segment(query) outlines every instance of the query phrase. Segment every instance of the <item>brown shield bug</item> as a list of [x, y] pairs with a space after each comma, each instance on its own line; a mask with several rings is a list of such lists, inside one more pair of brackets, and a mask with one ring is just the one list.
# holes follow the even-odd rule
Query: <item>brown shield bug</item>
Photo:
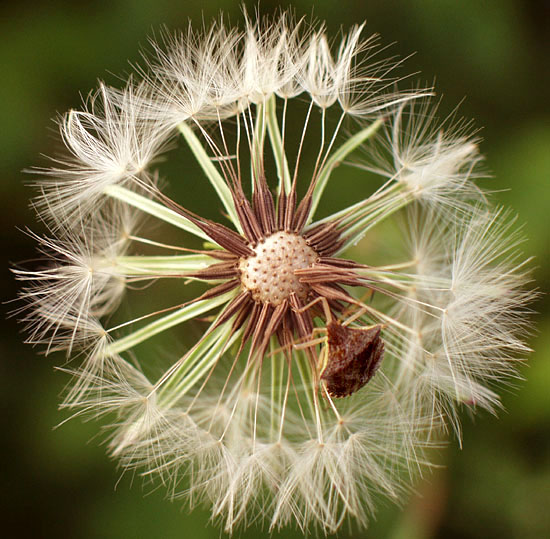
[[325, 367], [321, 374], [321, 378], [325, 384], [327, 392], [331, 397], [340, 398], [351, 395], [363, 387], [372, 377], [378, 369], [384, 354], [384, 344], [380, 336], [382, 326], [378, 325], [367, 329], [349, 328], [332, 321], [327, 326], [328, 356]]
[[313, 331], [326, 331], [326, 337], [298, 345], [297, 348], [306, 348], [323, 342], [327, 344], [326, 352], [321, 367], [320, 377], [329, 396], [335, 398], [340, 398], [349, 396], [361, 389], [375, 374], [383, 358], [384, 352], [384, 343], [381, 337], [382, 324], [364, 328], [350, 328], [333, 319], [328, 302], [325, 298], [319, 297], [295, 312], [307, 310], [317, 303], [322, 303], [327, 323], [325, 328], [317, 328]]

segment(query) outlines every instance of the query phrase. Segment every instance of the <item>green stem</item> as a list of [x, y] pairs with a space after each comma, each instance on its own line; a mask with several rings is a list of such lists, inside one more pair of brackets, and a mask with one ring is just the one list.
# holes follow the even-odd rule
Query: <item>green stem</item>
[[213, 164], [211, 159], [193, 130], [187, 123], [183, 122], [178, 125], [178, 128], [210, 182], [213, 186], [226, 211], [235, 227], [242, 233], [242, 232], [231, 192], [224, 179]]
[[171, 371], [159, 390], [159, 404], [164, 408], [170, 408], [198, 382], [215, 364], [223, 353], [241, 336], [242, 330], [233, 332], [230, 324], [223, 324], [213, 330], [197, 343], [185, 357]]
[[256, 118], [252, 143], [251, 158], [252, 191], [254, 193], [255, 183], [255, 179], [261, 175], [263, 171], [263, 159], [266, 130], [266, 106], [262, 103], [258, 103], [256, 106]]
[[371, 125], [352, 136], [343, 144], [333, 152], [319, 172], [318, 179], [313, 192], [312, 205], [308, 222], [309, 223], [315, 212], [327, 183], [334, 168], [344, 160], [348, 155], [369, 138], [376, 133], [383, 124], [383, 120], [375, 120]]
[[389, 200], [390, 196], [394, 196], [396, 190], [400, 191], [401, 185], [396, 182], [379, 193], [371, 196], [346, 208], [314, 222], [313, 224], [309, 225], [307, 229], [311, 229], [318, 225], [328, 222], [341, 221], [343, 225], [351, 222], [359, 216], [365, 213], [369, 213], [374, 210], [382, 204], [386, 198]]
[[137, 193], [118, 185], [110, 185], [105, 188], [104, 193], [108, 196], [126, 203], [150, 215], [158, 218], [177, 227], [209, 241], [210, 239], [205, 233], [185, 217], [168, 208]]
[[271, 367], [271, 410], [270, 433], [272, 442], [276, 440], [279, 432], [280, 425], [277, 423], [281, 420], [280, 416], [283, 406], [283, 393], [286, 389], [286, 384], [284, 380], [285, 358], [283, 352], [273, 353], [279, 344], [273, 337], [270, 341]]
[[106, 352], [107, 356], [118, 354], [125, 351], [150, 338], [155, 335], [195, 317], [199, 316], [231, 300], [235, 295], [235, 290], [214, 298], [198, 301], [190, 305], [186, 305], [180, 309], [153, 322], [120, 339], [113, 342], [107, 347]]
[[357, 244], [364, 236], [368, 231], [379, 223], [406, 206], [412, 201], [412, 197], [397, 197], [397, 198], [369, 213], [364, 217], [360, 219], [352, 226], [346, 230], [347, 240], [333, 257], [343, 252], [351, 246]]
[[307, 354], [303, 352], [295, 354], [295, 363], [303, 386], [302, 391], [306, 398], [312, 419], [315, 420], [316, 414], [316, 410], [313, 395], [313, 391], [317, 391], [317, 389]]
[[285, 192], [289, 193], [291, 189], [291, 178], [287, 158], [284, 150], [281, 133], [278, 123], [276, 105], [276, 98], [273, 94], [266, 102], [267, 120], [267, 128], [277, 170], [277, 175], [279, 180], [278, 193], [279, 195], [284, 185]]
[[198, 254], [190, 255], [158, 256], [119, 256], [114, 261], [114, 270], [128, 277], [146, 275], [154, 276], [163, 275], [168, 275], [186, 272], [198, 271], [207, 267], [214, 263], [215, 259], [206, 255]]

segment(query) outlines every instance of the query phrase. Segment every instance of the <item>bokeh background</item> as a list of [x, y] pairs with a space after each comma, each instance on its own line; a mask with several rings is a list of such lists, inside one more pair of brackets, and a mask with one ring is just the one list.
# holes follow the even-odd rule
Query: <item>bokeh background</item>
[[[461, 112], [482, 126], [483, 150], [494, 177], [489, 187], [500, 191], [495, 197], [518, 212], [526, 233], [525, 253], [534, 256], [534, 278], [541, 292], [550, 291], [550, 3], [546, 0], [319, 0], [314, 3], [300, 0], [292, 2], [298, 15], [313, 15], [326, 21], [332, 33], [367, 19], [369, 32], [380, 32], [385, 43], [397, 42], [391, 50], [404, 56], [417, 51], [407, 62], [408, 71], [420, 71], [423, 82], [435, 80], [449, 110], [462, 99]], [[41, 163], [39, 153], [54, 155], [59, 146], [51, 117], [79, 104], [99, 77], [112, 84], [120, 84], [117, 76], [130, 70], [128, 60], [139, 61], [139, 47], [164, 24], [171, 28], [186, 26], [188, 18], [208, 21], [223, 9], [233, 21], [239, 21], [240, 4], [221, 0], [106, 0], [69, 2], [31, 1], [3, 3], [0, 25], [0, 234], [2, 267], [0, 300], [7, 301], [16, 295], [16, 286], [7, 265], [34, 257], [34, 244], [20, 229], [34, 222], [27, 200], [32, 193], [21, 170]], [[15, 319], [2, 320], [0, 378], [1, 529], [4, 537], [105, 539], [116, 538], [218, 538], [224, 535], [208, 523], [208, 512], [200, 509], [189, 514], [181, 504], [165, 500], [164, 491], [143, 487], [141, 478], [121, 475], [96, 438], [100, 426], [75, 420], [53, 431], [63, 417], [56, 409], [66, 378], [52, 369], [63, 358], [44, 357], [25, 344]], [[533, 319], [537, 329], [530, 344], [535, 351], [521, 373], [526, 379], [503, 391], [506, 410], [497, 418], [482, 413], [474, 419], [464, 416], [464, 442], [462, 450], [454, 439], [437, 455], [443, 467], [424, 479], [402, 509], [384, 503], [367, 533], [344, 529], [338, 536], [415, 539], [442, 538], [507, 538], [538, 539], [550, 536], [550, 297], [544, 294], [536, 304]], [[268, 13], [289, 3], [262, 0], [260, 10]], [[252, 528], [241, 537], [261, 537], [261, 531]], [[279, 537], [299, 537], [298, 533], [286, 529]], [[14, 305], [6, 304], [1, 309], [7, 313]], [[192, 196], [200, 203], [201, 191]]]

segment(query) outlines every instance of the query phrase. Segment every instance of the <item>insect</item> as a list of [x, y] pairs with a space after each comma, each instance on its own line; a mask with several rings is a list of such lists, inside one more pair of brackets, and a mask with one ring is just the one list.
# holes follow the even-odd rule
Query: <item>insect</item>
[[337, 322], [332, 321], [327, 326], [328, 359], [320, 377], [323, 381], [330, 396], [337, 398], [346, 397], [361, 389], [375, 374], [382, 360], [384, 352], [384, 343], [381, 338], [381, 326], [379, 325], [366, 329], [359, 329], [349, 328]]
[[326, 328], [317, 328], [313, 331], [326, 331], [327, 334], [325, 338], [297, 346], [301, 348], [310, 347], [315, 344], [326, 342], [327, 346], [323, 361], [320, 366], [320, 378], [324, 385], [329, 397], [340, 398], [349, 396], [361, 389], [374, 375], [379, 367], [384, 355], [384, 343], [381, 337], [382, 325], [378, 324], [367, 328], [350, 328], [345, 325], [349, 320], [343, 324], [333, 319], [327, 299], [320, 297], [301, 309], [302, 311], [312, 307], [316, 303], [321, 302], [325, 312], [326, 322]]

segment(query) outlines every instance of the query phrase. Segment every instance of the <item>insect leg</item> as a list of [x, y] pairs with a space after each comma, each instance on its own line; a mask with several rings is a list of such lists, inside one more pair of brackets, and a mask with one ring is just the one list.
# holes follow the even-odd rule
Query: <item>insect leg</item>
[[318, 303], [321, 303], [322, 305], [326, 320], [326, 325], [331, 324], [333, 320], [332, 313], [328, 301], [325, 297], [320, 296], [315, 299], [309, 303], [302, 307], [294, 310], [296, 313], [300, 313], [304, 312], [312, 307]]

